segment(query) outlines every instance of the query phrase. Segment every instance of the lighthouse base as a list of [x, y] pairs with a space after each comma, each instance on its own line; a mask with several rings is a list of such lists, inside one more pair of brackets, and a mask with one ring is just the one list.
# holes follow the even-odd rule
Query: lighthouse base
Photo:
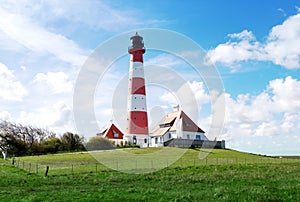
[[140, 146], [142, 148], [149, 147], [149, 135], [147, 134], [126, 134], [128, 135], [124, 135], [123, 140], [129, 142], [127, 143], [131, 142], [129, 143]]

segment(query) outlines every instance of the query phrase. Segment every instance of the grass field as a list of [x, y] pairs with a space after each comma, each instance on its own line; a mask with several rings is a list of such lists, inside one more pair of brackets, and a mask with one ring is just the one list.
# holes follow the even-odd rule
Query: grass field
[[[95, 167], [97, 161], [88, 153], [80, 153], [36, 156], [17, 158], [17, 162], [32, 162], [32, 173], [28, 172], [11, 165], [9, 160], [5, 162], [0, 160], [0, 201], [134, 201], [249, 201], [300, 201], [300, 159], [283, 159], [260, 156], [229, 150], [199, 150], [189, 150], [178, 160], [168, 167], [151, 173], [138, 174], [123, 173], [106, 168], [99, 163], [97, 173]], [[49, 177], [44, 177], [42, 172], [35, 173], [33, 167], [37, 165], [50, 165]], [[152, 150], [137, 149], [125, 151], [129, 153], [152, 153]], [[68, 170], [62, 169], [57, 165], [69, 165], [72, 164], [74, 170], [73, 174]], [[202, 152], [209, 154], [206, 159], [198, 159]], [[75, 172], [76, 168], [87, 168], [80, 171]], [[51, 163], [58, 166], [53, 168], [51, 173]], [[88, 165], [93, 166], [93, 170], [89, 170]]]

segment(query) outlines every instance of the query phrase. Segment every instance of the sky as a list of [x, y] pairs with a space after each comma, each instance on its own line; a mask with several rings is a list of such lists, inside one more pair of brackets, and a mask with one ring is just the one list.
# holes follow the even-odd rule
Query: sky
[[[75, 82], [80, 71], [86, 60], [94, 50], [106, 41], [125, 32], [133, 32], [147, 28], [165, 29], [179, 33], [200, 45], [205, 52], [205, 56], [217, 69], [224, 85], [225, 109], [225, 119], [222, 132], [216, 139], [224, 139], [228, 148], [260, 154], [273, 155], [300, 155], [300, 6], [300, 2], [295, 0], [281, 0], [247, 1], [233, 0], [219, 1], [215, 0], [191, 1], [186, 2], [169, 0], [136, 1], [58, 0], [44, 1], [40, 0], [1, 0], [0, 7], [0, 119], [46, 128], [59, 134], [69, 131], [76, 132], [73, 111], [73, 99]], [[194, 74], [192, 68], [181, 59], [171, 54], [158, 51], [147, 51], [144, 57], [144, 65], [158, 65], [162, 63], [182, 76], [194, 92], [199, 108], [199, 117], [196, 121], [205, 132], [209, 130], [212, 118], [210, 92], [202, 79]], [[129, 68], [129, 54], [116, 60], [98, 83], [95, 98], [94, 112], [100, 128], [115, 118], [113, 112], [112, 99], [119, 82], [126, 74]], [[148, 114], [155, 113], [162, 115], [172, 110], [172, 105], [179, 103], [173, 93], [160, 87], [148, 85], [147, 90]], [[144, 38], [145, 45], [147, 49], [147, 38]], [[81, 134], [87, 136], [92, 134]]]

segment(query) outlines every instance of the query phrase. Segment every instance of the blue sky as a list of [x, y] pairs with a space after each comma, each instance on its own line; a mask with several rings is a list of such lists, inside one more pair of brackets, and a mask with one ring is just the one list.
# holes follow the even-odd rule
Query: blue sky
[[[168, 29], [182, 34], [198, 43], [206, 52], [207, 56], [220, 73], [225, 88], [226, 112], [223, 132], [217, 139], [225, 139], [229, 148], [256, 153], [277, 155], [292, 154], [300, 154], [300, 72], [300, 1], [284, 0], [247, 1], [233, 0], [220, 1], [214, 0], [181, 2], [183, 1], [99, 1], [93, 0], [81, 1], [77, 0], [53, 1], [20, 0], [16, 1], [2, 0], [0, 8], [0, 119], [13, 121], [50, 129], [59, 133], [76, 130], [73, 120], [73, 89], [78, 74], [87, 57], [102, 43], [111, 38], [124, 32], [139, 30], [146, 28]], [[200, 109], [199, 125], [206, 130], [210, 127], [211, 116], [209, 93], [202, 80], [194, 76], [188, 65], [178, 58], [163, 52], [148, 51], [145, 55], [145, 65], [162, 63], [182, 75], [187, 81], [195, 93]], [[113, 118], [111, 102], [115, 86], [128, 70], [128, 57], [125, 56], [114, 63], [98, 86], [95, 96], [95, 112], [100, 128]], [[159, 105], [167, 112], [176, 101], [170, 92], [153, 86], [148, 88], [148, 110]], [[147, 48], [147, 38], [143, 39]]]

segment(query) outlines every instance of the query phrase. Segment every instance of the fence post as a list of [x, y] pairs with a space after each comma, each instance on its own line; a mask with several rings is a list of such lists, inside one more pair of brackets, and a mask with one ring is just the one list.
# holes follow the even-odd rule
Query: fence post
[[36, 163], [36, 174], [38, 174], [38, 163]]
[[74, 171], [73, 170], [73, 163], [71, 166], [72, 175]]
[[46, 166], [45, 178], [46, 177], [48, 176], [49, 166]]

